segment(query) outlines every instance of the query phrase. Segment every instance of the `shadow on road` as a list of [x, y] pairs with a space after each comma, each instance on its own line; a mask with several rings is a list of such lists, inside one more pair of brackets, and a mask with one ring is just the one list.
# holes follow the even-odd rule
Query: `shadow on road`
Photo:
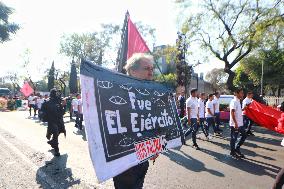
[[86, 136], [86, 134], [84, 128], [81, 130], [73, 131], [74, 134], [78, 135], [82, 135], [82, 139], [85, 141], [87, 141]]
[[266, 163], [252, 159], [249, 158], [238, 160], [232, 158], [228, 155], [227, 154], [223, 154], [213, 151], [206, 149], [202, 149], [201, 151], [208, 155], [212, 156], [217, 160], [223, 163], [241, 170], [252, 174], [261, 176], [262, 175], [267, 175], [273, 178], [275, 178], [280, 169], [279, 167]]
[[218, 171], [206, 168], [204, 164], [200, 161], [188, 155], [182, 151], [178, 151], [182, 153], [183, 154], [180, 154], [172, 150], [170, 150], [162, 154], [166, 156], [171, 160], [176, 163], [184, 167], [189, 170], [196, 172], [201, 172], [203, 171], [211, 173], [213, 175], [220, 177], [224, 177], [224, 174]]
[[[36, 177], [37, 183], [41, 185], [41, 188], [45, 189], [56, 188], [68, 188], [74, 185], [79, 185], [81, 181], [78, 178], [77, 180], [73, 178], [72, 170], [71, 169], [66, 167], [67, 160], [68, 156], [69, 155], [65, 154], [58, 157], [53, 157], [50, 161], [46, 161], [44, 166], [40, 167], [37, 172]], [[51, 187], [47, 187], [46, 184], [51, 185]]]

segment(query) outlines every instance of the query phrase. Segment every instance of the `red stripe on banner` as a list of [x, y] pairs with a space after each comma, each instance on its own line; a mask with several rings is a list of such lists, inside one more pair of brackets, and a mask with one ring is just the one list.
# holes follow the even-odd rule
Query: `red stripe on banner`
[[128, 46], [127, 59], [128, 59], [135, 53], [145, 53], [150, 52], [150, 51], [146, 43], [141, 36], [136, 27], [129, 18], [128, 21]]
[[[257, 102], [255, 101], [253, 101], [248, 107], [245, 111], [245, 115], [247, 116], [256, 123], [270, 130], [275, 131], [279, 133], [284, 134], [284, 130], [283, 125], [284, 127], [284, 122], [281, 120], [284, 120], [284, 113], [281, 112], [273, 108]], [[282, 113], [282, 117], [281, 119], [281, 115]]]

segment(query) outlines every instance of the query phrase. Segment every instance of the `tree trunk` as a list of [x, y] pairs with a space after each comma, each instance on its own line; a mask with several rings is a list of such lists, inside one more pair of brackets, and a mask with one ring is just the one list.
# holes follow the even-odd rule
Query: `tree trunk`
[[224, 72], [228, 74], [229, 75], [226, 83], [228, 90], [231, 90], [229, 91], [234, 92], [235, 88], [234, 84], [233, 83], [235, 76], [235, 72], [231, 71], [230, 69], [225, 67]]

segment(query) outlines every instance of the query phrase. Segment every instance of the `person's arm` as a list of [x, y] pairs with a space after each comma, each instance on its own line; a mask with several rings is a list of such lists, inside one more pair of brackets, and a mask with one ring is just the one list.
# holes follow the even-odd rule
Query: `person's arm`
[[187, 115], [188, 121], [188, 125], [192, 124], [191, 123], [190, 119], [191, 109], [190, 107], [187, 107]]
[[235, 129], [238, 129], [238, 124], [236, 120], [236, 114], [235, 116], [236, 112], [235, 114], [235, 109], [232, 109], [231, 112], [231, 116], [233, 120], [234, 124], [235, 122], [235, 127], [234, 125]]
[[[217, 104], [215, 100], [213, 100], [213, 108], [214, 114], [216, 111]], [[211, 112], [210, 114], [212, 115]]]
[[214, 117], [214, 114], [211, 112], [210, 108], [207, 108], [208, 113], [212, 116]]

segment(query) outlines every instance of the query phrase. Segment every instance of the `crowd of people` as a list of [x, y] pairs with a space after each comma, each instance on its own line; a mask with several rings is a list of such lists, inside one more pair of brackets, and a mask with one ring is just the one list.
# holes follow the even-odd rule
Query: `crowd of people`
[[[211, 140], [215, 136], [222, 135], [223, 130], [220, 127], [221, 124], [220, 119], [220, 93], [209, 94], [207, 97], [205, 93], [198, 93], [198, 89], [192, 89], [190, 92], [190, 97], [186, 100], [183, 91], [178, 98], [179, 105], [180, 111], [179, 117], [181, 118], [182, 125], [185, 131], [185, 137], [189, 136], [191, 133], [192, 137], [193, 147], [198, 150], [200, 149], [197, 143], [196, 138], [196, 134], [200, 126], [207, 140]], [[245, 156], [241, 153], [240, 148], [243, 143], [248, 135], [254, 136], [251, 129], [253, 122], [246, 115], [245, 117], [244, 111], [252, 101], [253, 96], [253, 92], [247, 92], [247, 96], [243, 100], [244, 92], [242, 89], [237, 89], [235, 92], [234, 97], [231, 101], [229, 107], [230, 111], [230, 115], [229, 124], [231, 132], [231, 139], [230, 143], [231, 149], [231, 156], [238, 158], [242, 158]], [[237, 143], [237, 139], [239, 134], [241, 135], [240, 139]], [[211, 128], [213, 131], [209, 132]]]

